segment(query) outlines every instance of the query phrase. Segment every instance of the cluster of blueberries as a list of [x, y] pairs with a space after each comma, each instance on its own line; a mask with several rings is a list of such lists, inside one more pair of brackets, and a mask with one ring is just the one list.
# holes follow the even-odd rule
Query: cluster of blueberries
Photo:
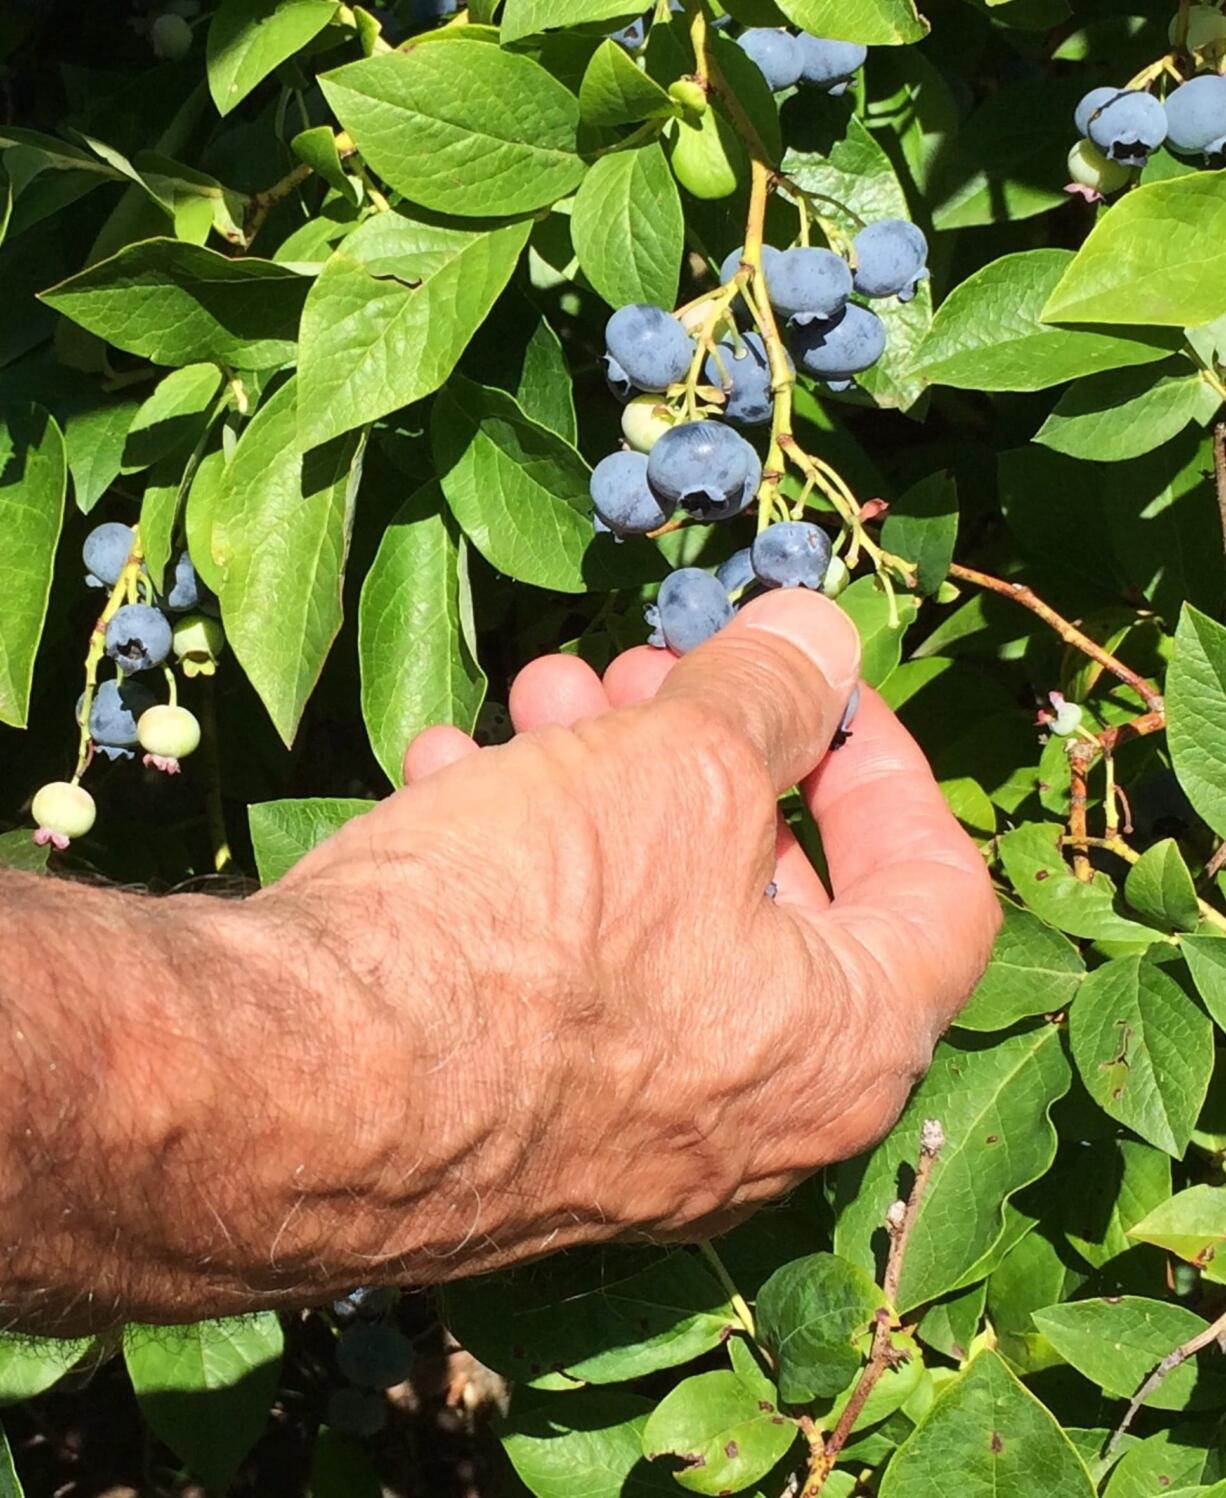
[[415, 1357], [411, 1342], [389, 1319], [399, 1300], [399, 1291], [389, 1287], [359, 1287], [332, 1305], [333, 1316], [342, 1328], [336, 1344], [336, 1365], [346, 1382], [329, 1396], [326, 1419], [329, 1426], [346, 1434], [363, 1437], [375, 1435], [386, 1426], [388, 1407], [384, 1391], [404, 1382], [410, 1375]]
[[[116, 676], [98, 684], [89, 709], [89, 735], [95, 752], [111, 760], [133, 759], [139, 746], [145, 767], [178, 774], [181, 760], [200, 746], [201, 730], [195, 715], [182, 706], [157, 702], [152, 691], [134, 675], [165, 665], [172, 655], [186, 676], [212, 675], [225, 641], [215, 598], [199, 578], [188, 553], [183, 550], [175, 560], [160, 607], [148, 602], [127, 603], [115, 610], [106, 627], [104, 650], [116, 669]], [[61, 849], [93, 828], [95, 808], [92, 796], [77, 783], [59, 781], [43, 786], [34, 796], [31, 809], [38, 826], [34, 841]], [[88, 587], [113, 590], [125, 570], [134, 540], [132, 528], [117, 521], [96, 526], [85, 539], [83, 555]], [[86, 706], [83, 692], [75, 708], [78, 724]]]

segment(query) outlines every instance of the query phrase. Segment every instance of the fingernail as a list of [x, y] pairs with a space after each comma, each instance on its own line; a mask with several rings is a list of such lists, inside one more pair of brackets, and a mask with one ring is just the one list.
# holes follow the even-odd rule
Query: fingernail
[[821, 672], [836, 695], [843, 697], [850, 693], [859, 678], [861, 654], [860, 636], [851, 619], [838, 605], [819, 595], [797, 588], [776, 591], [745, 606], [740, 613], [746, 627], [764, 630], [787, 640], [806, 655]]

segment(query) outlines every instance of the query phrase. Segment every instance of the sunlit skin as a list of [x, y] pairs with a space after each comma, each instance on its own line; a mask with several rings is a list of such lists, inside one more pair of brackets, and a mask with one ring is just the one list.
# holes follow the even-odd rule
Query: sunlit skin
[[[452, 727], [424, 732], [406, 753], [407, 787], [315, 849], [272, 889], [241, 902], [182, 895], [160, 900], [8, 874], [0, 877], [0, 920], [6, 957], [0, 982], [0, 1235], [7, 1320], [67, 1332], [133, 1319], [176, 1321], [321, 1300], [357, 1284], [439, 1281], [526, 1259], [569, 1244], [704, 1237], [883, 1134], [984, 965], [999, 917], [981, 856], [951, 816], [919, 749], [878, 696], [865, 688], [849, 742], [825, 754], [859, 674], [859, 645], [848, 619], [829, 601], [797, 588], [749, 603], [724, 632], [682, 659], [642, 646], [615, 660], [602, 679], [574, 656], [544, 657], [523, 670], [510, 693], [516, 740], [486, 750]], [[832, 882], [828, 891], [776, 813], [776, 795], [797, 783], [820, 828]]]

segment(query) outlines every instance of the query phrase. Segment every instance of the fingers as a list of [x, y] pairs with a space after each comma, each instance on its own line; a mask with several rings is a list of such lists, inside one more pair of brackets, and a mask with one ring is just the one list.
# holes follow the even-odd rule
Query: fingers
[[603, 684], [610, 705], [614, 708], [644, 701], [655, 696], [666, 677], [677, 663], [677, 657], [667, 650], [645, 645], [634, 647], [616, 656], [604, 673]]
[[403, 770], [405, 783], [412, 784], [477, 751], [478, 746], [468, 734], [451, 725], [436, 725], [421, 732], [410, 743], [404, 755]]
[[829, 894], [807, 854], [780, 813], [777, 817], [776, 831], [774, 883], [776, 887], [775, 901], [778, 906], [792, 907], [808, 913], [816, 913], [827, 909], [831, 903]]
[[820, 933], [835, 946], [841, 959], [871, 989], [885, 983], [893, 994], [906, 999], [938, 1030], [971, 990], [986, 962], [999, 921], [999, 912], [982, 856], [950, 812], [920, 748], [876, 693], [864, 688], [850, 740], [803, 782], [802, 791], [818, 824], [829, 867], [834, 905], [821, 919]]
[[509, 710], [516, 732], [523, 733], [549, 725], [568, 726], [584, 718], [596, 716], [608, 710], [610, 703], [600, 679], [594, 670], [578, 656], [556, 654], [536, 659], [523, 668], [513, 682], [509, 696]]
[[798, 588], [777, 591], [747, 604], [721, 632], [676, 663], [659, 690], [660, 700], [688, 701], [724, 723], [730, 732], [748, 741], [764, 760], [776, 791], [780, 793], [812, 771], [825, 753], [859, 674], [860, 644], [855, 626], [844, 612], [823, 596]]

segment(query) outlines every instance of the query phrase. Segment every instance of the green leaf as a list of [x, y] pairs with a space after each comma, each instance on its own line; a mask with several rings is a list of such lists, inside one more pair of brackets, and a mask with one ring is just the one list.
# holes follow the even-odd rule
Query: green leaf
[[545, 1389], [570, 1390], [577, 1382], [614, 1383], [685, 1363], [719, 1345], [735, 1321], [725, 1294], [694, 1254], [683, 1250], [616, 1249], [576, 1252], [551, 1259], [545, 1264], [453, 1283], [444, 1292], [443, 1321], [463, 1345], [507, 1377]]
[[9, 1443], [2, 1426], [0, 1426], [0, 1498], [24, 1498], [24, 1490], [16, 1472]]
[[[1070, 1073], [1057, 1026], [1042, 1024], [987, 1045], [941, 1042], [929, 1073], [913, 1095], [896, 1126], [868, 1158], [839, 1168], [836, 1180], [840, 1209], [833, 1242], [836, 1251], [871, 1273], [875, 1271], [875, 1248], [887, 1210], [897, 1196], [900, 1174], [914, 1169], [923, 1119], [939, 1120], [946, 1138], [913, 1224], [900, 1282], [898, 1312], [903, 1312], [970, 1282], [963, 1278], [1001, 1237], [1007, 1199], [1046, 1172], [1055, 1155], [1056, 1135], [1048, 1117], [1050, 1106], [1068, 1090]], [[958, 1222], [957, 1233], [949, 1231], [949, 1222]]]
[[50, 850], [48, 846], [34, 844], [29, 828], [18, 828], [0, 835], [0, 868], [11, 869], [29, 873], [40, 874], [46, 871]]
[[465, 549], [436, 482], [431, 481], [410, 498], [389, 523], [361, 590], [358, 641], [363, 716], [375, 755], [393, 785], [403, 785], [402, 758], [412, 737], [430, 725], [448, 723], [471, 732], [484, 695], [487, 679], [477, 663]]
[[997, 1337], [996, 1348], [1014, 1371], [1022, 1376], [1041, 1371], [1062, 1361], [1050, 1344], [1033, 1326], [1032, 1312], [1076, 1293], [1085, 1277], [1071, 1265], [1071, 1256], [1056, 1239], [1029, 1219], [1024, 1224], [1027, 1230], [1010, 1245], [992, 1271], [987, 1284], [986, 1310], [989, 1322]]
[[276, 368], [294, 356], [297, 323], [311, 279], [283, 265], [250, 257], [230, 258], [197, 245], [156, 238], [133, 244], [43, 293], [41, 300], [79, 325], [122, 350], [169, 366], [211, 361], [254, 369]]
[[1090, 884], [1077, 879], [1060, 850], [1061, 827], [1054, 823], [1025, 823], [1005, 834], [999, 841], [1000, 859], [1016, 894], [1040, 919], [1068, 934], [1092, 940], [1157, 941], [1156, 931], [1116, 913], [1117, 896], [1111, 879], [1099, 870]]
[[1186, 932], [1194, 931], [1201, 920], [1194, 881], [1175, 841], [1169, 838], [1150, 846], [1130, 869], [1125, 882], [1125, 896], [1129, 904], [1148, 920], [1167, 930]]
[[1203, 934], [1186, 936], [1179, 945], [1195, 987], [1210, 1014], [1220, 1029], [1226, 1030], [1226, 942], [1222, 938]]
[[436, 401], [433, 414], [433, 443], [440, 484], [458, 523], [480, 553], [498, 570], [519, 581], [571, 594], [662, 577], [667, 567], [653, 543], [614, 545], [607, 536], [593, 537], [587, 467], [578, 453], [555, 433], [529, 420], [507, 394], [457, 377]]
[[150, 1427], [205, 1486], [224, 1490], [267, 1424], [271, 1403], [277, 1388], [283, 1345], [282, 1327], [276, 1315], [268, 1312], [235, 1319], [207, 1321], [185, 1326], [145, 1326], [130, 1324], [124, 1331], [124, 1358], [142, 1414]]
[[357, 483], [360, 476], [362, 442], [349, 435], [303, 453], [299, 451], [295, 380], [290, 380], [261, 408], [245, 431], [224, 473], [212, 517], [211, 551], [222, 572], [219, 596], [228, 641], [287, 746], [292, 742], [306, 702], [317, 681], [342, 619], [342, 588]]
[[927, 34], [929, 24], [919, 16], [910, 0], [778, 0], [779, 8], [794, 25], [819, 37], [860, 42], [869, 45], [896, 45], [919, 41]]
[[600, 296], [613, 307], [634, 303], [651, 303], [670, 310], [676, 303], [684, 243], [684, 222], [679, 191], [661, 146], [654, 142], [646, 147], [606, 155], [593, 165], [576, 194], [571, 217], [571, 234], [580, 267]]
[[934, 595], [946, 576], [953, 554], [958, 528], [958, 505], [956, 481], [951, 473], [944, 471], [934, 473], [914, 484], [891, 506], [882, 529], [881, 542], [886, 549], [917, 565], [919, 592], [924, 595]]
[[937, 1300], [924, 1313], [917, 1328], [917, 1335], [925, 1344], [958, 1363], [965, 1361], [972, 1342], [979, 1332], [985, 1308], [987, 1282], [981, 1282]]
[[677, 1494], [671, 1474], [651, 1467], [642, 1456], [642, 1433], [652, 1406], [649, 1400], [622, 1390], [604, 1389], [557, 1395], [515, 1396], [509, 1416], [499, 1425], [503, 1447], [520, 1480], [538, 1498], [658, 1498], [663, 1494]]
[[1006, 1029], [1021, 1019], [1036, 1014], [1055, 1013], [1066, 1008], [1076, 995], [1085, 974], [1085, 966], [1076, 948], [1061, 934], [1029, 912], [1010, 904], [1003, 904], [1003, 923], [995, 944], [989, 965], [965, 1008], [958, 1015], [955, 1022], [961, 1030], [990, 1031]]
[[25, 1401], [52, 1387], [81, 1360], [92, 1344], [91, 1339], [65, 1339], [0, 1335], [0, 1405]]
[[644, 1454], [653, 1461], [665, 1456], [679, 1458], [683, 1466], [673, 1474], [677, 1483], [687, 1490], [705, 1494], [722, 1494], [744, 1489], [768, 1473], [797, 1439], [797, 1426], [728, 1368], [688, 1377], [669, 1392], [648, 1418], [642, 1437]]
[[1226, 837], [1226, 628], [1189, 604], [1181, 611], [1166, 687], [1167, 740], [1175, 772], [1194, 809], [1220, 837]]
[[222, 373], [214, 363], [202, 363], [174, 370], [162, 378], [152, 395], [141, 405], [132, 420], [123, 449], [122, 471], [133, 472], [154, 465], [162, 458], [179, 452], [194, 445], [204, 428], [206, 416], [222, 383]]
[[889, 599], [873, 575], [856, 579], [839, 597], [837, 602], [854, 621], [860, 634], [862, 650], [861, 677], [871, 686], [880, 687], [899, 663], [905, 630], [914, 619], [919, 602], [911, 595], [903, 594], [896, 597], [897, 623], [892, 625], [889, 615]]
[[917, 358], [918, 368], [930, 383], [993, 391], [1025, 391], [1042, 389], [1081, 376], [1125, 366], [1151, 363], [1167, 357], [1175, 344], [1172, 336], [1124, 326], [1110, 330], [1053, 327], [1039, 319], [1052, 291], [1072, 261], [1071, 251], [1048, 248], [1011, 253], [987, 264], [956, 287], [940, 307]]
[[1112, 1473], [1104, 1491], [1104, 1498], [1151, 1498], [1160, 1494], [1172, 1494], [1200, 1481], [1206, 1473], [1206, 1464], [1215, 1458], [1213, 1448], [1206, 1448], [1202, 1434], [1187, 1427], [1176, 1426], [1158, 1432], [1125, 1451]]
[[1044, 1498], [1094, 1498], [1094, 1486], [1078, 1454], [1048, 1410], [1017, 1379], [994, 1352], [984, 1351], [948, 1385], [891, 1461], [879, 1488], [880, 1498], [947, 1498], [952, 1474], [957, 1474], [958, 1487], [971, 1494], [991, 1494], [993, 1498], [1034, 1498], [1039, 1475]]
[[781, 1266], [762, 1286], [755, 1307], [760, 1338], [774, 1355], [781, 1396], [790, 1403], [807, 1403], [817, 1398], [831, 1398], [840, 1393], [861, 1366], [876, 1314], [885, 1304], [883, 1295], [870, 1275], [854, 1264], [831, 1253], [816, 1253]]
[[499, 35], [503, 46], [550, 29], [575, 26], [584, 23], [629, 18], [635, 12], [635, 0], [505, 0]]
[[1212, 1024], [1165, 969], [1140, 956], [1116, 958], [1088, 975], [1070, 1012], [1069, 1039], [1075, 1063], [1088, 1092], [1108, 1115], [1125, 1125], [1152, 1144], [1177, 1158], [1183, 1154], [1207, 1093], [1213, 1062]]
[[528, 237], [528, 223], [476, 230], [431, 225], [391, 211], [374, 215], [343, 240], [324, 265], [307, 298], [301, 325], [300, 420], [303, 438], [314, 445], [422, 398], [440, 387], [508, 281]]
[[529, 212], [567, 195], [582, 179], [585, 166], [577, 154], [578, 103], [574, 95], [531, 58], [477, 41], [461, 40], [370, 57], [320, 76], [324, 96], [368, 164], [395, 190], [426, 207], [462, 216], [507, 215]]
[[1171, 1196], [1171, 1161], [1163, 1152], [1129, 1139], [1104, 1139], [1082, 1146], [1063, 1184], [1062, 1224], [1068, 1241], [1087, 1263], [1098, 1270], [1137, 1245], [1133, 1228], [1151, 1209]]
[[[1087, 1378], [1112, 1397], [1130, 1398], [1165, 1356], [1206, 1327], [1206, 1321], [1185, 1307], [1135, 1296], [1125, 1296], [1066, 1303], [1035, 1312], [1032, 1319], [1061, 1355]], [[1219, 1405], [1226, 1396], [1226, 1380], [1218, 1373], [1211, 1373], [1193, 1358], [1175, 1369], [1148, 1397], [1145, 1404], [1153, 1409], [1178, 1410]]]
[[605, 40], [593, 54], [584, 73], [579, 92], [580, 111], [583, 120], [592, 126], [613, 127], [651, 118], [667, 118], [676, 113], [676, 107], [666, 91], [631, 60], [622, 46], [610, 38]]
[[356, 207], [360, 200], [359, 186], [353, 177], [346, 171], [337, 146], [335, 132], [328, 126], [323, 125], [303, 130], [290, 140], [291, 148], [299, 159], [309, 165], [316, 174]]
[[313, 38], [334, 18], [339, 7], [333, 0], [222, 0], [209, 26], [206, 51], [209, 89], [219, 113], [224, 116], [242, 101], [260, 82]]
[[[1064, 392], [1033, 440], [1072, 457], [1108, 462], [1129, 460], [1162, 445], [1193, 421], [1212, 414], [1220, 399], [1184, 359], [1153, 367], [1113, 370], [1079, 380]], [[1211, 403], [1206, 413], [1206, 397]]]
[[257, 870], [262, 886], [270, 885], [287, 873], [303, 856], [353, 818], [367, 812], [377, 803], [373, 801], [353, 798], [309, 798], [280, 800], [253, 804], [248, 807], [248, 821]]
[[68, 466], [72, 477], [76, 506], [83, 513], [88, 515], [119, 474], [128, 427], [141, 404], [138, 398], [130, 397], [99, 404], [71, 414], [66, 418], [63, 430]]
[[47, 611], [56, 548], [62, 523], [67, 480], [65, 441], [55, 420], [41, 407], [27, 402], [0, 406], [0, 535], [4, 536], [0, 557], [0, 721], [18, 727], [26, 726], [35, 660]]
[[1220, 1252], [1226, 1244], [1226, 1187], [1206, 1184], [1198, 1184], [1154, 1202], [1150, 1211], [1126, 1229], [1131, 1239], [1155, 1245], [1176, 1255], [1194, 1265], [1209, 1279], [1219, 1283], [1226, 1283], [1226, 1255], [1218, 1262]]
[[572, 446], [577, 445], [578, 433], [574, 402], [574, 389], [564, 351], [558, 335], [544, 317], [538, 317], [524, 350], [517, 380], [510, 392], [524, 413], [535, 422], [556, 432]]
[[1050, 295], [1041, 315], [1048, 322], [1133, 323], [1181, 328], [1208, 322], [1226, 313], [1226, 178], [1215, 172], [1200, 172], [1142, 186], [1128, 193], [1099, 220]]

